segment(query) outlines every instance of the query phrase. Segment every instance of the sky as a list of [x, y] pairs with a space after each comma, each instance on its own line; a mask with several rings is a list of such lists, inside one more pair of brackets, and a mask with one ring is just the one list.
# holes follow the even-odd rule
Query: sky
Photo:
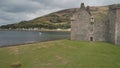
[[114, 4], [120, 4], [120, 0], [0, 0], [0, 25], [3, 25], [15, 23], [26, 20], [30, 20], [35, 18], [38, 17], [54, 12], [65, 9], [72, 8], [76, 8], [80, 7], [80, 4], [84, 2], [86, 4], [84, 5], [95, 6], [100, 6]]

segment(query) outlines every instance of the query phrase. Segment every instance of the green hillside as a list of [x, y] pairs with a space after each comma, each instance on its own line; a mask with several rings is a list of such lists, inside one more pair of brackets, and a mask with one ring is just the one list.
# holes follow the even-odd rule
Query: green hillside
[[82, 42], [78, 41], [62, 40], [58, 40], [56, 41], [52, 41], [39, 43], [33, 44], [28, 44], [20, 46], [15, 46], [0, 48], [0, 68], [120, 68], [120, 47], [109, 43], [99, 42]]
[[[78, 12], [79, 12], [79, 8], [70, 8], [72, 9], [67, 9], [52, 13], [41, 17], [36, 18], [32, 20], [26, 21], [22, 21], [18, 23], [6, 25], [0, 27], [0, 28], [5, 29], [9, 29], [9, 28], [13, 29], [22, 28], [34, 28], [43, 29], [41, 28], [48, 29], [55, 29], [59, 28], [64, 29], [70, 28], [70, 17], [71, 17], [73, 13]], [[99, 6], [95, 7], [90, 7], [90, 9], [91, 13], [95, 16], [99, 16], [98, 17], [102, 15], [104, 16], [107, 15], [108, 9], [108, 8], [109, 7], [105, 6], [100, 7], [102, 6], [97, 7]]]

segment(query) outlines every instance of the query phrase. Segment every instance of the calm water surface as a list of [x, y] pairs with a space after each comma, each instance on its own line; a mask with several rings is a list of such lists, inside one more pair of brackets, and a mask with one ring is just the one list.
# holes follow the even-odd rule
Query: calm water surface
[[48, 41], [51, 40], [63, 39], [67, 38], [65, 39], [69, 38], [70, 34], [70, 32], [45, 32], [31, 31], [0, 31], [0, 46], [7, 46], [19, 44], [29, 43], [36, 42]]

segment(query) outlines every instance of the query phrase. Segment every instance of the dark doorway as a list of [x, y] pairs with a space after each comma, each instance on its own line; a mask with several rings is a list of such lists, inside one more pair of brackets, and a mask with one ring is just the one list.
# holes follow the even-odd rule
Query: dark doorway
[[93, 41], [93, 37], [90, 37], [90, 41]]

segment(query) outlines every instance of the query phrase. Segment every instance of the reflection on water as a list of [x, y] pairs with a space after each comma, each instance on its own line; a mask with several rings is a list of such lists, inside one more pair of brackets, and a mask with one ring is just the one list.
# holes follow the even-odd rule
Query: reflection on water
[[60, 39], [69, 38], [70, 34], [69, 32], [45, 32], [31, 31], [0, 31], [0, 46], [5, 46], [10, 45], [21, 44], [26, 43], [39, 42], [53, 40]]

